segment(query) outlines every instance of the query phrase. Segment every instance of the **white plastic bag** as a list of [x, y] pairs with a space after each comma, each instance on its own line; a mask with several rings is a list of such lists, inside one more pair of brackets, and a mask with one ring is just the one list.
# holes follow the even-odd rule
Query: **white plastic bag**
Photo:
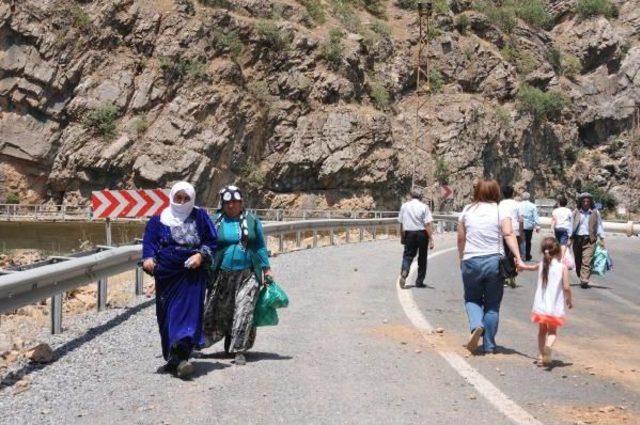
[[575, 258], [571, 247], [567, 247], [564, 256], [562, 260], [563, 264], [569, 269], [567, 270], [571, 270], [575, 269]]

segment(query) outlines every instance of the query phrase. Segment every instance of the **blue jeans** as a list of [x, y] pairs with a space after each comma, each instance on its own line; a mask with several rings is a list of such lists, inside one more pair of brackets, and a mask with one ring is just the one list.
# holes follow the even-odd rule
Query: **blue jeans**
[[467, 313], [471, 332], [478, 327], [484, 328], [483, 341], [483, 348], [485, 352], [492, 352], [496, 347], [495, 337], [498, 330], [500, 305], [503, 295], [504, 281], [499, 272], [499, 255], [490, 255], [471, 258], [462, 262], [462, 275], [464, 286], [464, 292], [465, 306]]

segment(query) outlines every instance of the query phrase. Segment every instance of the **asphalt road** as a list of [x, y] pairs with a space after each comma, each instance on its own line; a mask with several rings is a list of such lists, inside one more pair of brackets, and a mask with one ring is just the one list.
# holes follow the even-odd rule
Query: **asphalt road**
[[[636, 273], [640, 247], [638, 239], [612, 238], [609, 242], [616, 268], [614, 272], [593, 282], [602, 287], [585, 290], [575, 287], [574, 308], [558, 340], [554, 367], [545, 370], [532, 364], [536, 354], [536, 327], [529, 322], [535, 274], [522, 275], [519, 288], [505, 290], [498, 343], [504, 347], [502, 355], [468, 357], [462, 347], [468, 332], [462, 302], [462, 288], [456, 253], [452, 250], [430, 258], [427, 283], [434, 288], [398, 290], [396, 283], [402, 247], [397, 240], [382, 241], [301, 251], [280, 256], [273, 260], [276, 277], [292, 299], [290, 307], [280, 312], [281, 322], [277, 327], [260, 329], [254, 351], [247, 356], [247, 366], [236, 366], [219, 353], [221, 346], [210, 347], [203, 358], [196, 359], [197, 377], [186, 382], [156, 372], [162, 361], [153, 307], [148, 302], [132, 309], [121, 320], [101, 314], [92, 317], [100, 331], [71, 341], [54, 340], [60, 359], [38, 370], [29, 370], [30, 389], [18, 394], [13, 386], [0, 391], [0, 424], [50, 423], [97, 424], [127, 423], [252, 424], [304, 423], [309, 424], [502, 424], [519, 423], [572, 424], [579, 423], [640, 424], [640, 323], [640, 293]], [[453, 246], [452, 235], [437, 240], [436, 252]], [[415, 327], [417, 318], [434, 326], [442, 331], [432, 333]], [[505, 409], [516, 413], [506, 417]]]

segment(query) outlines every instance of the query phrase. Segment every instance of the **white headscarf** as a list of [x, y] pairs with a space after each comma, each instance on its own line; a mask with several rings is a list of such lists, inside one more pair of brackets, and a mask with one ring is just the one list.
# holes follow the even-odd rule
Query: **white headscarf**
[[[161, 223], [170, 227], [181, 226], [191, 213], [194, 207], [195, 201], [195, 189], [190, 183], [182, 181], [173, 185], [173, 186], [170, 192], [170, 206], [163, 210], [160, 216]], [[175, 196], [179, 191], [184, 191], [189, 196], [190, 200], [183, 204], [178, 204], [173, 201]]]

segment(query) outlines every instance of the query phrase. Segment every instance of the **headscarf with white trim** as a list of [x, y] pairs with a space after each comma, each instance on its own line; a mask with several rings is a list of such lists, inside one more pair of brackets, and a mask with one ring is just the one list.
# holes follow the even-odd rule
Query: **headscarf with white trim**
[[[161, 223], [170, 227], [182, 226], [191, 213], [195, 204], [195, 189], [190, 183], [182, 181], [173, 185], [169, 197], [170, 205], [163, 210], [160, 216]], [[183, 204], [175, 203], [174, 198], [176, 194], [181, 191], [184, 191], [186, 195], [191, 199]]]
[[[220, 196], [219, 203], [219, 207], [220, 217], [216, 221], [216, 225], [218, 225], [222, 219], [223, 207], [224, 203], [234, 201], [243, 201], [242, 191], [236, 185], [229, 185], [220, 190], [219, 195]], [[241, 243], [246, 249], [249, 237], [247, 218], [247, 214], [243, 207], [239, 216], [241, 235]]]

